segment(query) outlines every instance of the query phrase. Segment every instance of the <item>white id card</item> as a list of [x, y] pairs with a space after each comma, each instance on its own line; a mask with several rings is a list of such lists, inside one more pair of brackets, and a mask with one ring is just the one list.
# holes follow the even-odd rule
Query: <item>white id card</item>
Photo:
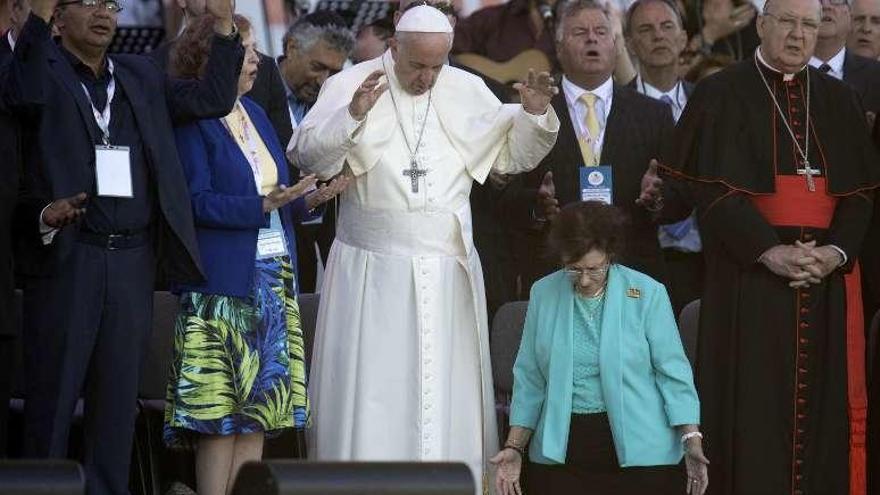
[[96, 175], [97, 195], [103, 197], [133, 198], [133, 190], [129, 147], [122, 147], [96, 146], [95, 152], [96, 162]]
[[282, 230], [265, 229], [261, 229], [258, 236], [257, 249], [257, 255], [259, 259], [271, 258], [281, 256], [288, 254]]

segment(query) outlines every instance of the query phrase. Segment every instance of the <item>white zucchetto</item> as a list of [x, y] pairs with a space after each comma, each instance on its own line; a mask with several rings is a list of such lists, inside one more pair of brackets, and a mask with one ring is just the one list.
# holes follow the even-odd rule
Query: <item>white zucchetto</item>
[[453, 29], [446, 15], [436, 8], [426, 5], [420, 5], [407, 10], [401, 17], [396, 27], [396, 31], [401, 32], [442, 33], [453, 33]]

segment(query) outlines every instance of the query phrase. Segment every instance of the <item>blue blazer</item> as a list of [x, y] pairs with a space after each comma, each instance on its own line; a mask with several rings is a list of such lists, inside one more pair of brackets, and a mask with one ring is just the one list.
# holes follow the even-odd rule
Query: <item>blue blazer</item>
[[[259, 229], [269, 226], [269, 215], [263, 212], [263, 199], [256, 187], [252, 169], [244, 154], [220, 119], [211, 119], [175, 129], [177, 145], [189, 187], [199, 249], [206, 280], [203, 284], [180, 286], [176, 290], [240, 297], [250, 296], [253, 281], [258, 233]], [[281, 146], [268, 118], [260, 107], [245, 97], [240, 99], [264, 143], [274, 158], [278, 173], [278, 184], [290, 185], [289, 172]], [[304, 198], [300, 197], [279, 210], [295, 274], [296, 264], [296, 249], [293, 220], [300, 221], [308, 215]]]
[[[601, 330], [599, 360], [601, 386], [619, 462], [622, 467], [678, 464], [683, 456], [683, 450], [674, 425], [698, 424], [700, 407], [689, 363], [685, 355], [665, 287], [648, 276], [615, 263], [609, 271]], [[570, 278], [560, 270], [537, 281], [532, 288], [521, 344], [514, 367], [514, 382], [510, 424], [534, 430], [528, 454], [533, 462], [545, 464], [565, 463], [572, 407], [573, 381], [573, 309], [575, 293]]]

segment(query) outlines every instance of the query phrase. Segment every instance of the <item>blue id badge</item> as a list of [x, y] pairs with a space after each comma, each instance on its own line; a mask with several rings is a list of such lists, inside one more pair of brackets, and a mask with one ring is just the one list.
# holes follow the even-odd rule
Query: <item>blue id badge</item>
[[600, 166], [580, 167], [579, 171], [581, 198], [582, 201], [597, 201], [611, 205], [613, 200], [612, 194], [613, 178], [611, 166], [605, 165]]
[[284, 233], [278, 210], [273, 210], [270, 214], [270, 228], [260, 228], [258, 235], [257, 248], [257, 259], [265, 259], [283, 256], [288, 254]]

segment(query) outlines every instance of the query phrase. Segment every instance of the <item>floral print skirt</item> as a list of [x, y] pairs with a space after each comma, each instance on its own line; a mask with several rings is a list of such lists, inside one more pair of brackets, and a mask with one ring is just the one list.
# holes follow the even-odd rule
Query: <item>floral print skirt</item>
[[182, 294], [180, 312], [176, 322], [173, 359], [166, 401], [164, 438], [168, 447], [191, 447], [194, 434], [223, 435], [263, 432], [274, 434], [285, 428], [304, 428], [308, 422], [309, 407], [306, 391], [304, 344], [296, 295], [294, 271], [287, 255], [256, 261], [252, 296], [244, 298], [190, 292]]

